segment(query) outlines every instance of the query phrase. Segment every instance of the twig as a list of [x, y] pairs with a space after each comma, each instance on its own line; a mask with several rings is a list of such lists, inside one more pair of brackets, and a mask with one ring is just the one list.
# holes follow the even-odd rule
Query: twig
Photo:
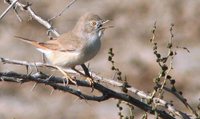
[[[21, 11], [28, 11], [28, 12], [31, 16], [31, 17], [37, 21], [42, 25], [44, 26], [50, 31], [57, 37], [61, 35], [53, 28], [53, 27], [49, 22], [43, 19], [39, 16], [35, 14], [35, 13], [31, 8], [30, 6], [32, 5], [28, 3], [27, 5], [23, 4], [19, 2], [16, 2], [15, 5], [20, 8]], [[12, 3], [17, 0], [9, 0], [11, 1], [6, 3], [10, 4], [10, 2]]]
[[196, 111], [189, 105], [187, 101], [182, 95], [181, 93], [180, 95], [180, 92], [172, 90], [172, 89], [166, 87], [162, 88], [172, 94], [180, 100], [185, 106], [187, 108], [197, 117], [198, 117], [198, 115]]
[[14, 8], [14, 12], [16, 15], [20, 23], [21, 22], [23, 21], [19, 14], [18, 15], [18, 11]]
[[1, 14], [0, 19], [1, 20], [8, 12], [17, 2], [19, 0], [13, 0], [7, 9]]
[[169, 65], [168, 69], [165, 74], [164, 78], [164, 82], [163, 80], [160, 90], [163, 90], [164, 86], [165, 86], [168, 79], [168, 75], [173, 68], [172, 67], [174, 55], [172, 50], [173, 46], [172, 42], [173, 44], [174, 33], [173, 35], [173, 30], [174, 24], [171, 24], [170, 31], [170, 38], [168, 44], [167, 48], [168, 46], [168, 53], [166, 58], [168, 58], [166, 60], [170, 59], [169, 60]]
[[60, 10], [62, 11], [53, 17], [47, 20], [49, 21], [53, 21], [51, 20], [55, 19], [63, 14], [65, 11], [67, 9], [77, 1], [78, 0], [73, 0], [68, 4], [67, 4], [63, 10]]

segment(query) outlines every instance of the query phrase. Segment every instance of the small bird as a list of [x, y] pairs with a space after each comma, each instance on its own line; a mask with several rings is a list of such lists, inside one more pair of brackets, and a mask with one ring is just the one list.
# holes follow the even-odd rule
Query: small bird
[[56, 66], [56, 68], [62, 72], [69, 80], [75, 83], [75, 81], [63, 71], [61, 67], [65, 67], [75, 69], [75, 66], [80, 65], [82, 66], [86, 74], [89, 75], [89, 72], [86, 72], [84, 63], [91, 59], [97, 54], [100, 49], [101, 45], [101, 41], [100, 40], [102, 36], [105, 29], [112, 27], [113, 26], [105, 26], [105, 24], [110, 20], [102, 20], [98, 15], [91, 13], [87, 13], [80, 17], [80, 18], [73, 29], [70, 31], [61, 35], [55, 39], [47, 41], [48, 42], [40, 42], [21, 37], [17, 36], [16, 37], [27, 43], [28, 43], [36, 47], [36, 49], [43, 53], [51, 64]]

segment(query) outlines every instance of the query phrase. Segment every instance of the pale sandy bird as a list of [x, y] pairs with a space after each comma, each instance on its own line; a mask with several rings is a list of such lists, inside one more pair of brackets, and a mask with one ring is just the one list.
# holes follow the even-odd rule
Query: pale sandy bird
[[79, 19], [74, 28], [70, 31], [61, 35], [55, 39], [54, 40], [50, 40], [46, 42], [40, 42], [17, 36], [15, 36], [25, 42], [29, 43], [37, 48], [40, 52], [44, 53], [46, 57], [51, 64], [55, 65], [57, 69], [58, 69], [69, 79], [73, 82], [74, 82], [64, 71], [61, 67], [69, 67], [74, 69], [76, 65], [81, 65], [83, 68], [86, 74], [89, 75], [89, 73], [86, 68], [84, 64], [86, 62], [91, 59], [97, 54], [100, 49], [101, 45], [101, 41], [100, 40], [102, 36], [104, 31], [106, 28], [110, 28], [112, 26], [105, 26], [104, 24], [108, 22], [108, 20], [103, 20], [97, 15], [90, 13], [86, 13]]

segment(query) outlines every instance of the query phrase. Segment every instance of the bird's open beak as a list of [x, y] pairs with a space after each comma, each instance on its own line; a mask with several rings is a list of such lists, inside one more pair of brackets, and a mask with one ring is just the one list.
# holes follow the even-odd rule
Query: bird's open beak
[[109, 28], [113, 28], [115, 26], [109, 25], [107, 26], [106, 24], [111, 20], [103, 20], [103, 21], [99, 29], [100, 30], [104, 30]]
[[101, 23], [103, 24], [108, 23], [110, 20], [106, 20]]

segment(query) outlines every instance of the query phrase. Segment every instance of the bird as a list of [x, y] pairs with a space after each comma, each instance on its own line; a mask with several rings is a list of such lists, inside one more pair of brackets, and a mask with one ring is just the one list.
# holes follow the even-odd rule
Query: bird
[[14, 36], [17, 38], [36, 47], [37, 50], [45, 54], [47, 60], [53, 65], [67, 78], [74, 83], [77, 83], [61, 68], [70, 68], [75, 69], [75, 66], [80, 65], [81, 65], [84, 70], [86, 75], [89, 76], [89, 73], [87, 67], [83, 64], [86, 62], [90, 60], [99, 52], [101, 45], [101, 38], [103, 34], [105, 29], [113, 27], [104, 25], [110, 20], [104, 20], [102, 19], [97, 15], [93, 13], [86, 13], [80, 17], [73, 29], [67, 32], [62, 34], [56, 38], [52, 40], [49, 40], [45, 42], [41, 42], [34, 40], [30, 40], [30, 39], [19, 36]]

